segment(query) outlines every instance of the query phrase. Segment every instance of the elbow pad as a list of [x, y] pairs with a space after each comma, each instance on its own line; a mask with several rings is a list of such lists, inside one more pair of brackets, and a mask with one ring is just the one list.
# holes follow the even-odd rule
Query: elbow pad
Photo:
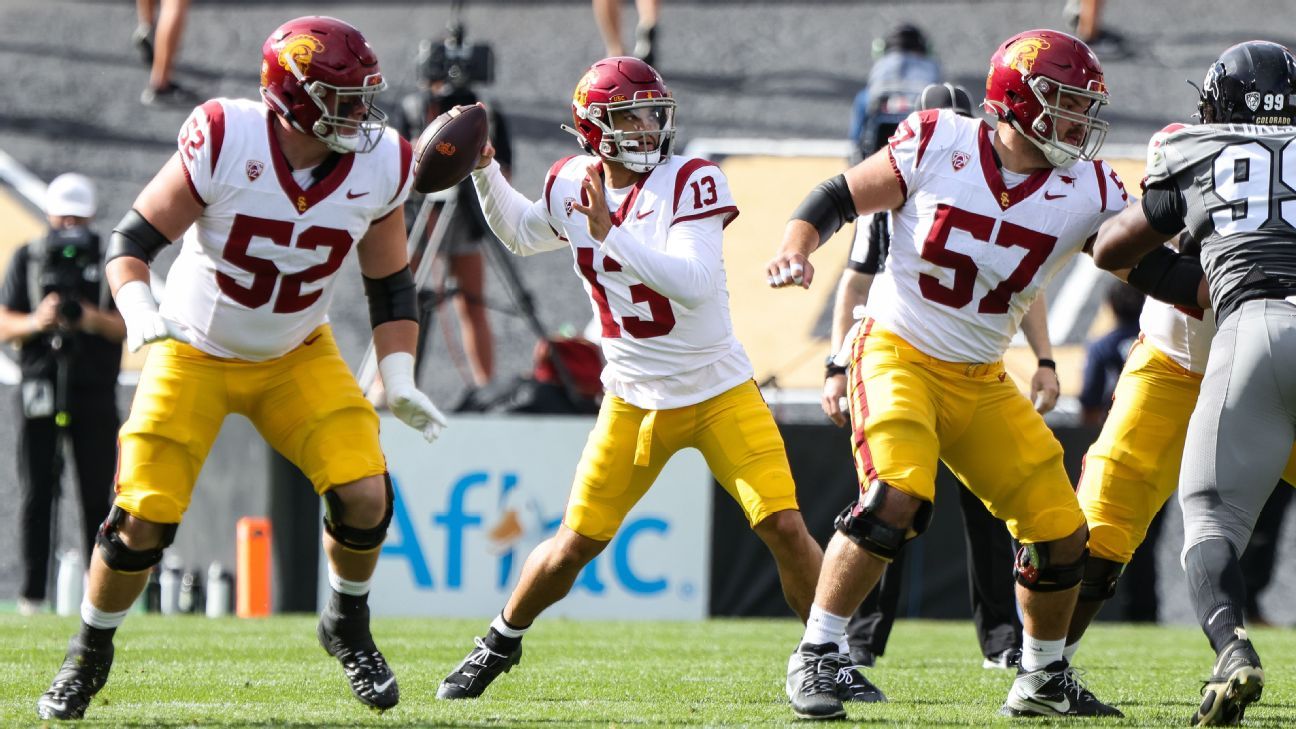
[[817, 185], [792, 214], [792, 219], [801, 220], [810, 224], [818, 231], [821, 245], [825, 242], [844, 225], [855, 220], [857, 216], [855, 206], [843, 173]]
[[405, 320], [418, 321], [418, 313], [416, 287], [408, 265], [399, 271], [384, 278], [370, 278], [362, 275], [365, 292], [368, 300], [371, 324], [373, 328], [390, 321]]
[[1179, 253], [1168, 247], [1163, 246], [1143, 257], [1128, 274], [1128, 283], [1146, 294], [1166, 303], [1194, 308], [1198, 308], [1197, 291], [1204, 272], [1199, 259]]
[[150, 264], [160, 250], [171, 244], [171, 240], [159, 231], [135, 209], [131, 209], [112, 231], [106, 253], [106, 261], [125, 256], [137, 258]]

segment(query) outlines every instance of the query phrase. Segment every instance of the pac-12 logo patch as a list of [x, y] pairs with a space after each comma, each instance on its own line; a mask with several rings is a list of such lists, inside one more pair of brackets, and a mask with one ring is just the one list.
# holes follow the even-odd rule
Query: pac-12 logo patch
[[564, 210], [567, 217], [571, 217], [574, 205], [576, 201], [574, 197], [565, 197], [563, 201]]
[[962, 151], [956, 151], [952, 153], [951, 162], [953, 169], [957, 172], [962, 170], [967, 165], [970, 160], [970, 155]]
[[264, 169], [264, 163], [257, 160], [247, 160], [245, 167], [245, 171], [246, 175], [250, 181], [255, 181], [262, 173]]
[[1261, 100], [1261, 94], [1258, 92], [1247, 92], [1244, 96], [1245, 103], [1249, 110], [1254, 112], [1259, 108]]

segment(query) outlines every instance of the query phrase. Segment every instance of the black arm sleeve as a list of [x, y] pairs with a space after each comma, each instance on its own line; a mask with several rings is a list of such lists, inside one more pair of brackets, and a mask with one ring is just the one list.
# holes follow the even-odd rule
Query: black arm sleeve
[[821, 246], [845, 224], [856, 219], [857, 213], [844, 175], [840, 174], [816, 186], [794, 212], [791, 218], [804, 221], [815, 227], [819, 234]]
[[1129, 273], [1128, 283], [1153, 298], [1175, 305], [1195, 308], [1199, 306], [1197, 294], [1200, 283], [1205, 274], [1198, 258], [1181, 254], [1166, 246], [1162, 246], [1143, 257]]
[[1186, 209], [1186, 202], [1181, 191], [1169, 180], [1146, 187], [1141, 203], [1146, 217], [1151, 227], [1158, 232], [1168, 235], [1176, 234], [1184, 228]]
[[370, 278], [362, 275], [365, 292], [368, 300], [371, 323], [373, 328], [390, 321], [405, 320], [418, 321], [418, 312], [416, 288], [410, 268], [407, 266], [399, 271], [384, 278]]
[[150, 263], [160, 250], [170, 245], [171, 241], [153, 226], [150, 222], [134, 209], [130, 209], [112, 232], [105, 258], [105, 263], [119, 257], [125, 256], [134, 257]]

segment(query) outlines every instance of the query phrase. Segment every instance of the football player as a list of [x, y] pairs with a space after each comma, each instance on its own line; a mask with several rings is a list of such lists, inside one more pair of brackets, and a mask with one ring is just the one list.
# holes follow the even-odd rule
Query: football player
[[[532, 202], [508, 184], [488, 145], [473, 179], [491, 228], [511, 251], [522, 256], [569, 247], [602, 328], [601, 348], [608, 363], [602, 375], [607, 392], [579, 464], [563, 521], [556, 534], [530, 553], [515, 591], [472, 651], [440, 684], [438, 698], [477, 698], [497, 676], [519, 662], [524, 635], [543, 610], [566, 596], [581, 569], [607, 546], [626, 516], [677, 450], [698, 448], [720, 484], [740, 503], [752, 527], [773, 553], [789, 604], [803, 618], [808, 612], [822, 552], [804, 526], [781, 436], [753, 379], [753, 367], [732, 332], [722, 257], [723, 228], [739, 214], [722, 171], [710, 161], [674, 156], [676, 102], [659, 74], [641, 59], [613, 56], [593, 64], [577, 85], [572, 102], [573, 132], [585, 153], [558, 161], [549, 169], [541, 199]], [[879, 698], [861, 675], [843, 672], [841, 684], [864, 700]]]
[[1115, 171], [1095, 158], [1107, 128], [1096, 116], [1108, 98], [1099, 61], [1080, 40], [1059, 32], [1033, 29], [1006, 40], [991, 57], [984, 107], [998, 119], [994, 127], [947, 110], [915, 112], [899, 128], [887, 148], [816, 188], [797, 210], [766, 273], [772, 287], [810, 286], [815, 271], [806, 257], [845, 223], [860, 215], [891, 209], [894, 226], [889, 266], [877, 279], [869, 314], [854, 341], [848, 397], [862, 494], [837, 519], [803, 641], [789, 661], [786, 689], [797, 716], [834, 719], [845, 713], [828, 679], [845, 659], [836, 648], [846, 620], [906, 542], [923, 532], [930, 518], [937, 458], [943, 461], [1022, 544], [1016, 559], [1017, 598], [1023, 613], [1023, 656], [1002, 713], [1013, 716], [1050, 715], [1120, 716], [1081, 685], [1062, 654], [1086, 555], [1086, 524], [1062, 463], [1062, 449], [1040, 416], [1005, 374], [1001, 357], [1027, 311], [1052, 277], [1090, 242], [1102, 221], [1124, 208], [1128, 198]]
[[[203, 462], [227, 414], [246, 415], [271, 445], [305, 472], [325, 502], [324, 540], [332, 596], [319, 621], [318, 638], [327, 652], [338, 659], [358, 700], [381, 711], [398, 703], [396, 679], [370, 636], [367, 601], [370, 581], [392, 513], [392, 492], [378, 438], [378, 419], [339, 353], [326, 318], [338, 270], [352, 248], [356, 248], [368, 298], [375, 345], [394, 414], [433, 441], [446, 422], [435, 405], [414, 386], [412, 357], [417, 331], [414, 288], [407, 262], [402, 206], [411, 185], [411, 148], [386, 123], [373, 98], [386, 87], [375, 53], [358, 29], [330, 17], [305, 17], [286, 22], [270, 35], [262, 49], [260, 101], [213, 99], [194, 109], [178, 135], [178, 151], [164, 165], [112, 233], [106, 270], [133, 351], [152, 342], [128, 420], [121, 429], [115, 504], [99, 531], [79, 633], [71, 639], [64, 664], [36, 705], [41, 719], [79, 719], [108, 676], [113, 657], [112, 637], [176, 533]], [[149, 261], [183, 234], [160, 309], [149, 287]]]
[[[1014, 551], [1003, 523], [992, 516], [974, 494], [960, 487], [959, 498], [966, 534], [970, 596], [974, 621], [986, 668], [1016, 669], [1020, 657], [1021, 628], [1009, 566]], [[826, 415], [839, 427], [848, 424], [847, 367], [851, 348], [841, 346], [854, 332], [854, 322], [862, 319], [873, 279], [884, 268], [890, 236], [888, 211], [858, 220], [847, 266], [839, 282], [834, 303], [832, 330], [821, 405]], [[853, 663], [870, 667], [883, 654], [898, 608], [904, 556], [902, 552], [882, 575], [878, 586], [852, 615], [846, 630]], [[1021, 321], [1022, 331], [1040, 363], [1030, 383], [1030, 397], [1042, 414], [1055, 406], [1060, 387], [1048, 334], [1046, 299], [1041, 293]], [[915, 99], [917, 110], [952, 108], [961, 116], [972, 117], [972, 102], [965, 88], [949, 83], [933, 83], [922, 89]]]
[[[1202, 124], [1171, 130], [1150, 155], [1144, 200], [1103, 226], [1094, 250], [1097, 263], [1113, 270], [1136, 264], [1129, 279], [1155, 297], [1177, 305], [1213, 305], [1218, 329], [1212, 340], [1196, 406], [1189, 420], [1178, 481], [1185, 533], [1183, 560], [1198, 619], [1217, 657], [1192, 721], [1197, 725], [1236, 724], [1262, 692], [1265, 672], [1244, 627], [1245, 584], [1238, 563], [1260, 512], [1287, 465], [1296, 436], [1296, 332], [1296, 161], [1291, 158], [1296, 137], [1296, 58], [1282, 45], [1252, 40], [1227, 49], [1209, 68], [1201, 90], [1198, 109]], [[1200, 260], [1162, 244], [1183, 231], [1200, 243]]]

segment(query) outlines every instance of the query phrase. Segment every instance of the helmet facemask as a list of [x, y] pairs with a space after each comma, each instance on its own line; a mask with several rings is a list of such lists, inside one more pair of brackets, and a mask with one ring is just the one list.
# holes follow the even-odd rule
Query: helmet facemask
[[387, 87], [380, 73], [366, 78], [366, 85], [359, 87], [340, 87], [316, 80], [303, 85], [304, 90], [321, 112], [321, 116], [312, 126], [310, 132], [335, 151], [341, 153], [366, 153], [373, 150], [380, 141], [388, 120], [387, 114], [374, 104], [377, 95]]
[[675, 99], [641, 92], [634, 99], [603, 104], [590, 104], [585, 107], [576, 107], [576, 115], [597, 127], [601, 133], [597, 149], [592, 150], [603, 159], [621, 164], [633, 172], [644, 173], [669, 160], [676, 131], [674, 127]]
[[[1101, 108], [1108, 103], [1108, 95], [1102, 81], [1090, 81], [1088, 89], [1060, 83], [1053, 79], [1037, 75], [1027, 80], [1027, 85], [1041, 106], [1042, 112], [1033, 120], [1012, 119], [1013, 126], [1041, 150], [1049, 163], [1055, 167], [1067, 166], [1079, 159], [1093, 160], [1104, 143], [1110, 123], [1096, 118]], [[1057, 121], [1072, 123], [1079, 126], [1083, 132], [1079, 142], [1073, 144], [1058, 136]], [[1087, 102], [1083, 111], [1073, 111], [1063, 106], [1064, 95]], [[1029, 130], [1022, 127], [1022, 121], [1029, 121]]]

